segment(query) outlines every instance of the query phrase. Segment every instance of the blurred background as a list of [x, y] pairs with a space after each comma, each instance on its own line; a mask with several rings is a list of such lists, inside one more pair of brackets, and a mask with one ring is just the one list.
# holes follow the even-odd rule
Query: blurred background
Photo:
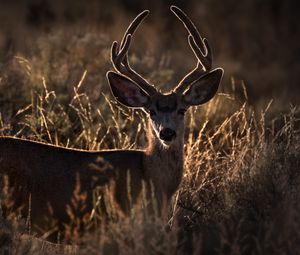
[[[179, 193], [178, 208], [174, 206], [178, 223], [174, 222], [174, 227], [162, 232], [165, 226], [151, 221], [142, 222], [140, 216], [135, 220], [115, 222], [100, 230], [108, 230], [100, 242], [89, 247], [89, 252], [100, 246], [120, 245], [116, 250], [129, 254], [128, 250], [133, 249], [136, 254], [141, 248], [141, 242], [147, 244], [143, 250], [164, 254], [174, 246], [177, 254], [205, 251], [206, 246], [214, 248], [214, 244], [220, 240], [220, 249], [214, 250], [224, 254], [292, 254], [290, 250], [299, 251], [300, 215], [299, 134], [300, 116], [300, 0], [184, 0], [164, 0], [0, 0], [0, 135], [10, 135], [68, 147], [92, 150], [117, 148], [122, 149], [144, 148], [147, 123], [143, 112], [122, 107], [113, 100], [105, 74], [113, 68], [110, 59], [110, 47], [114, 40], [120, 41], [130, 22], [144, 9], [149, 9], [151, 13], [135, 33], [129, 52], [129, 60], [132, 67], [163, 91], [173, 88], [196, 64], [196, 59], [187, 42], [187, 31], [169, 9], [173, 3], [183, 9], [195, 23], [203, 37], [208, 38], [214, 53], [214, 67], [224, 67], [225, 74], [217, 96], [207, 104], [189, 109], [186, 119], [185, 167], [186, 171]], [[76, 188], [74, 195], [77, 206], [74, 211], [81, 213], [85, 205], [81, 198], [83, 193]], [[74, 241], [78, 241], [77, 227], [79, 218], [72, 216], [74, 223], [74, 237]], [[7, 241], [9, 235], [20, 236], [18, 226], [18, 233], [10, 231], [3, 235]], [[10, 198], [0, 190], [1, 196], [12, 205]], [[18, 239], [16, 251], [21, 249]], [[97, 243], [98, 237], [90, 239]]]
[[240, 1], [228, 0], [174, 1], [134, 0], [87, 0], [29, 0], [11, 1], [0, 0], [0, 106], [9, 105], [9, 109], [22, 107], [30, 97], [28, 87], [33, 88], [41, 86], [45, 81], [51, 89], [58, 91], [67, 98], [86, 70], [87, 74], [84, 81], [85, 90], [93, 100], [97, 100], [108, 88], [105, 78], [105, 72], [111, 68], [109, 57], [112, 40], [120, 40], [130, 21], [142, 10], [148, 9], [152, 12], [136, 33], [130, 52], [130, 61], [136, 70], [163, 90], [171, 88], [197, 63], [187, 42], [187, 33], [181, 24], [169, 10], [170, 5], [174, 4], [182, 8], [190, 16], [203, 36], [209, 39], [214, 51], [214, 67], [224, 67], [225, 75], [221, 90], [226, 91], [226, 86], [232, 86], [237, 95], [243, 94], [246, 87], [249, 104], [256, 105], [265, 100], [276, 99], [279, 105], [300, 104], [300, 86], [300, 51], [299, 0], [246, 0]]

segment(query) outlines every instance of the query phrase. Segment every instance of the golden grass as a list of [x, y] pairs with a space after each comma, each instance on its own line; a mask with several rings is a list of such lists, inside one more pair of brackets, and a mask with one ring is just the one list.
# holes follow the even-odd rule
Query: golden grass
[[[299, 119], [299, 107], [291, 107], [288, 112], [275, 119], [268, 119], [268, 113], [272, 108], [271, 102], [257, 114], [247, 103], [239, 103], [228, 93], [220, 93], [213, 101], [188, 113], [185, 152], [185, 174], [181, 187], [175, 196], [167, 225], [158, 217], [151, 217], [140, 210], [134, 211], [130, 218], [114, 219], [104, 226], [97, 219], [92, 223], [97, 225], [97, 230], [91, 233], [82, 231], [79, 226], [85, 220], [79, 217], [80, 206], [84, 206], [85, 197], [80, 195], [80, 190], [74, 191], [75, 200], [69, 208], [70, 217], [74, 219], [74, 225], [66, 227], [68, 240], [79, 245], [73, 247], [77, 254], [212, 254], [289, 254], [290, 251], [299, 249], [300, 213], [298, 204], [300, 191], [300, 176], [299, 172], [300, 160]], [[79, 89], [87, 74], [85, 71], [79, 83], [74, 89], [74, 96], [68, 104], [61, 104], [55, 91], [49, 91], [44, 80], [42, 90], [33, 94], [31, 103], [17, 112], [18, 121], [16, 130], [2, 119], [1, 126], [1, 134], [11, 134], [65, 146], [87, 149], [118, 148], [141, 148], [145, 138], [144, 130], [146, 125], [143, 114], [136, 111], [121, 108], [104, 95], [103, 105], [96, 107], [91, 103], [88, 96]], [[8, 219], [1, 219], [0, 245], [3, 251], [7, 250], [11, 254], [41, 254], [47, 243], [37, 245], [37, 241], [20, 242], [20, 233], [26, 230], [15, 216]], [[3, 189], [2, 202], [6, 194]]]
[[[262, 101], [259, 107], [248, 102], [244, 87], [233, 79], [230, 84], [223, 84], [218, 95], [206, 105], [189, 110], [186, 121], [185, 174], [180, 188], [174, 197], [167, 224], [158, 217], [151, 217], [138, 208], [134, 209], [130, 217], [125, 219], [112, 218], [107, 225], [102, 224], [97, 210], [97, 195], [95, 199], [94, 232], [82, 231], [81, 224], [86, 225], [86, 218], [80, 214], [80, 209], [84, 204], [85, 197], [78, 189], [74, 191], [74, 203], [67, 208], [74, 223], [66, 227], [66, 238], [72, 245], [59, 247], [55, 250], [44, 248], [51, 245], [42, 240], [21, 234], [31, 234], [25, 219], [18, 219], [18, 212], [12, 212], [8, 219], [0, 218], [0, 254], [60, 254], [64, 253], [91, 254], [296, 254], [300, 249], [300, 209], [299, 205], [300, 183], [300, 155], [299, 106], [292, 106], [278, 98], [271, 101]], [[58, 30], [45, 36], [36, 36], [31, 53], [17, 54], [2, 65], [0, 76], [0, 135], [11, 135], [50, 143], [67, 147], [91, 150], [98, 149], [127, 149], [142, 148], [145, 144], [145, 133], [146, 123], [144, 114], [138, 111], [122, 108], [111, 99], [104, 73], [110, 68], [109, 57], [110, 37], [92, 30], [84, 35], [77, 31]], [[165, 85], [174, 82], [176, 73], [170, 69], [170, 62], [168, 53], [157, 58], [160, 66], [155, 66], [155, 58], [148, 52], [143, 60], [133, 53], [131, 62], [149, 76], [151, 80]], [[12, 199], [5, 187], [1, 187], [0, 199], [8, 207]]]

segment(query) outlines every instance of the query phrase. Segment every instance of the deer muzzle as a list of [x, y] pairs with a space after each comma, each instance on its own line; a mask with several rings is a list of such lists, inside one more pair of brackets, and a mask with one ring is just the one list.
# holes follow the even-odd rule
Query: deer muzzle
[[166, 129], [161, 130], [159, 134], [160, 139], [164, 141], [169, 142], [176, 138], [176, 132], [173, 130], [169, 128], [164, 128]]

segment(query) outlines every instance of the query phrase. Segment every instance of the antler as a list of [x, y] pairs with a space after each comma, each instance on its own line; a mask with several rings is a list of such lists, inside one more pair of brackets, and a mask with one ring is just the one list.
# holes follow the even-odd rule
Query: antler
[[126, 76], [135, 82], [144, 90], [150, 95], [157, 93], [157, 90], [151, 85], [140, 75], [131, 68], [129, 64], [128, 57], [128, 51], [130, 46], [131, 40], [136, 30], [140, 24], [146, 17], [149, 13], [149, 11], [145, 10], [138, 15], [131, 23], [125, 33], [123, 37], [119, 48], [118, 41], [114, 41], [111, 48], [111, 60], [114, 67], [116, 71]]
[[196, 27], [187, 15], [179, 8], [175, 6], [171, 6], [171, 10], [183, 24], [189, 33], [188, 40], [189, 44], [193, 51], [198, 61], [196, 67], [182, 79], [178, 85], [174, 90], [175, 93], [183, 93], [191, 83], [200, 77], [204, 74], [211, 70], [212, 64], [212, 51], [210, 46], [206, 38], [202, 38], [199, 33]]

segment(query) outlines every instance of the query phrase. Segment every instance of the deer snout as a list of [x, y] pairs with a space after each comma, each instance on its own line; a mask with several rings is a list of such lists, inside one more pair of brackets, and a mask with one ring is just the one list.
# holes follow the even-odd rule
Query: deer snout
[[159, 134], [160, 138], [161, 139], [165, 141], [170, 141], [175, 138], [176, 138], [176, 132], [173, 130], [169, 128], [164, 128], [166, 129], [161, 130]]

